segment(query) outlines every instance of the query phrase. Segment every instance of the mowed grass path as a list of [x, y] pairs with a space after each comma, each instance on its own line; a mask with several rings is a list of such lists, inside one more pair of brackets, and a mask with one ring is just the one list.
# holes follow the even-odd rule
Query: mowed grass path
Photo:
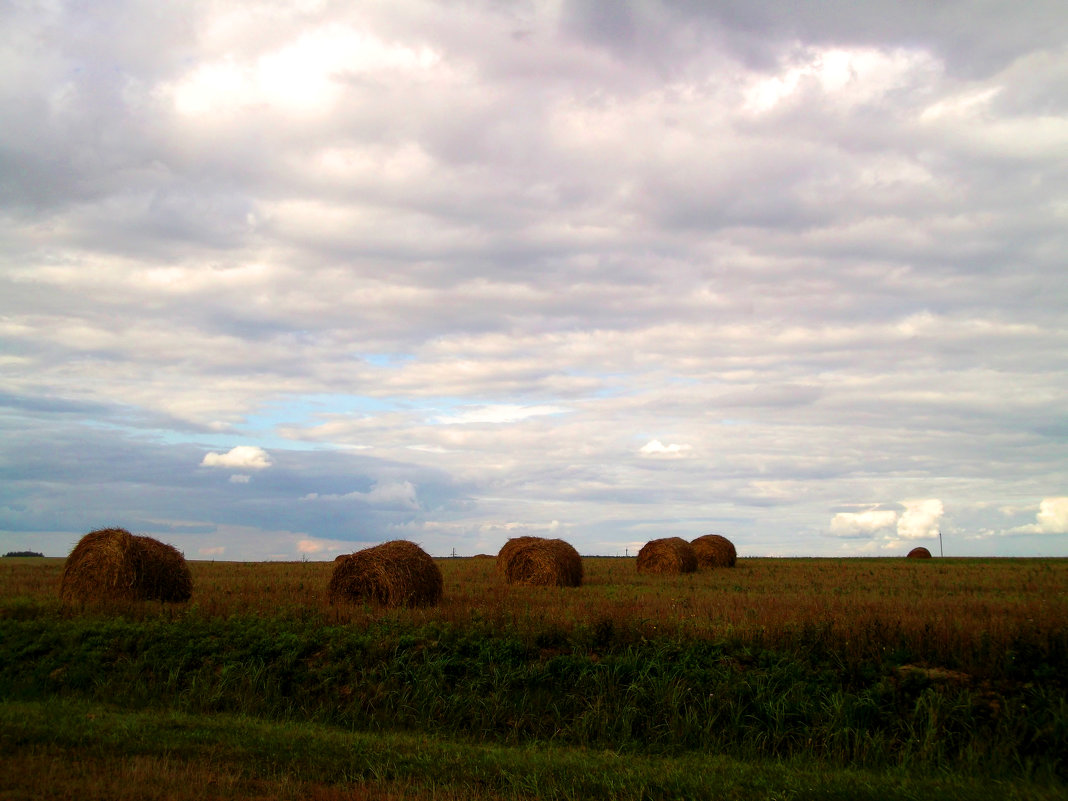
[[[506, 798], [1050, 798], [1063, 796], [1068, 732], [1065, 685], [1068, 560], [742, 559], [737, 568], [673, 577], [638, 576], [632, 559], [587, 558], [582, 588], [511, 588], [498, 579], [492, 559], [441, 559], [446, 597], [432, 610], [389, 610], [360, 605], [333, 608], [325, 601], [331, 563], [193, 563], [194, 599], [183, 605], [142, 604], [65, 606], [57, 599], [62, 560], [0, 559], [0, 798], [275, 798]], [[121, 770], [142, 777], [120, 789], [107, 779]]]

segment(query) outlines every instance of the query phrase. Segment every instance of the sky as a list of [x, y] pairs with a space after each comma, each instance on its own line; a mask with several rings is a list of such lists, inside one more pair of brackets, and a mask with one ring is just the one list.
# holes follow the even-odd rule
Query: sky
[[469, 2], [83, 2], [6, 0], [0, 13], [0, 548], [64, 556], [86, 531], [116, 525], [175, 544], [192, 560], [322, 560], [395, 538], [413, 540], [434, 556], [494, 553], [513, 535], [562, 537], [584, 554], [631, 555], [652, 538], [723, 533], [744, 556], [899, 556], [918, 545], [948, 556], [1068, 556], [1068, 14], [1061, 0], [801, 3], [764, 0]]

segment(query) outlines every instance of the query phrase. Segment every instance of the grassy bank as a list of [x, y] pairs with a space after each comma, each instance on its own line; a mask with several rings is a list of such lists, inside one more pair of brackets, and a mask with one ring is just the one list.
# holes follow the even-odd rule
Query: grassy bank
[[744, 759], [810, 757], [831, 765], [973, 771], [994, 776], [1030, 771], [1062, 773], [1068, 746], [1064, 691], [1049, 653], [1064, 647], [1063, 641], [1035, 642], [1012, 659], [1010, 677], [998, 660], [995, 679], [915, 664], [914, 656], [891, 641], [884, 657], [872, 662], [843, 663], [820, 628], [795, 633], [789, 647], [755, 647], [751, 641], [660, 637], [652, 640], [602, 627], [504, 632], [443, 624], [403, 625], [390, 621], [359, 628], [265, 618], [138, 620], [91, 618], [0, 621], [0, 696], [15, 699], [75, 698], [194, 713], [228, 712], [277, 720], [304, 720], [356, 730], [402, 730], [514, 745], [541, 742], [642, 753], [676, 753], [697, 749]]

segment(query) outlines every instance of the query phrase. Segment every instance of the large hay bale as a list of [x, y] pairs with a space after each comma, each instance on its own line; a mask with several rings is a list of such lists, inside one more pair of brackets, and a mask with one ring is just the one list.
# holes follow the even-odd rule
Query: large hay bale
[[171, 602], [184, 602], [192, 595], [192, 578], [184, 556], [172, 546], [146, 536], [134, 535], [122, 528], [109, 528], [92, 531], [81, 538], [66, 560], [61, 583], [61, 597], [67, 600], [89, 601], [96, 600], [155, 600]]
[[405, 540], [394, 540], [337, 558], [328, 590], [330, 604], [342, 601], [371, 601], [391, 607], [404, 606], [433, 606], [440, 601], [443, 591], [443, 578], [439, 567], [427, 553], [416, 544]]
[[509, 584], [576, 587], [581, 585], [584, 576], [581, 557], [573, 546], [563, 540], [532, 537], [522, 537], [509, 540], [497, 556], [497, 566]]
[[495, 566], [498, 573], [507, 579], [508, 565], [512, 556], [516, 551], [525, 546], [533, 543], [544, 542], [545, 538], [533, 536], [522, 536], [507, 540], [498, 553], [496, 557], [496, 562]]
[[915, 547], [907, 554], [907, 558], [920, 559], [928, 559], [932, 558], [931, 552], [925, 547]]
[[734, 544], [727, 538], [717, 534], [707, 534], [699, 537], [692, 541], [693, 546], [699, 567], [734, 567], [737, 559], [737, 553]]
[[661, 574], [677, 574], [694, 572], [697, 568], [697, 559], [694, 548], [690, 543], [679, 537], [672, 537], [649, 541], [640, 551], [637, 557], [637, 569], [638, 573]]

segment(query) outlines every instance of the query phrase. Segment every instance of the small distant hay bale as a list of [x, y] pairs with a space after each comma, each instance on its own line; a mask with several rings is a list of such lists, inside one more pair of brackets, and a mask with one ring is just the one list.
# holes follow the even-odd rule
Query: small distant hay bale
[[716, 568], [721, 567], [735, 567], [737, 558], [737, 553], [734, 544], [727, 538], [717, 534], [707, 534], [699, 537], [692, 541], [699, 568], [706, 567]]
[[697, 571], [697, 558], [694, 547], [690, 543], [679, 537], [673, 537], [649, 541], [640, 551], [637, 557], [637, 572], [652, 574], [678, 574]]
[[370, 601], [390, 607], [407, 606], [433, 606], [440, 602], [443, 591], [443, 578], [439, 567], [427, 553], [416, 544], [406, 540], [394, 540], [337, 558], [328, 589], [329, 603]]
[[192, 595], [192, 578], [184, 556], [174, 547], [147, 536], [135, 535], [120, 527], [94, 530], [82, 537], [67, 558], [61, 580], [61, 598], [70, 601], [118, 600], [156, 600], [168, 602], [185, 602]]
[[520, 537], [509, 540], [497, 555], [497, 568], [509, 584], [544, 586], [580, 587], [584, 577], [582, 560], [576, 549], [568, 543], [559, 539], [547, 539], [535, 537]]
[[925, 547], [915, 547], [907, 554], [907, 558], [918, 559], [928, 559], [932, 558], [931, 552]]

